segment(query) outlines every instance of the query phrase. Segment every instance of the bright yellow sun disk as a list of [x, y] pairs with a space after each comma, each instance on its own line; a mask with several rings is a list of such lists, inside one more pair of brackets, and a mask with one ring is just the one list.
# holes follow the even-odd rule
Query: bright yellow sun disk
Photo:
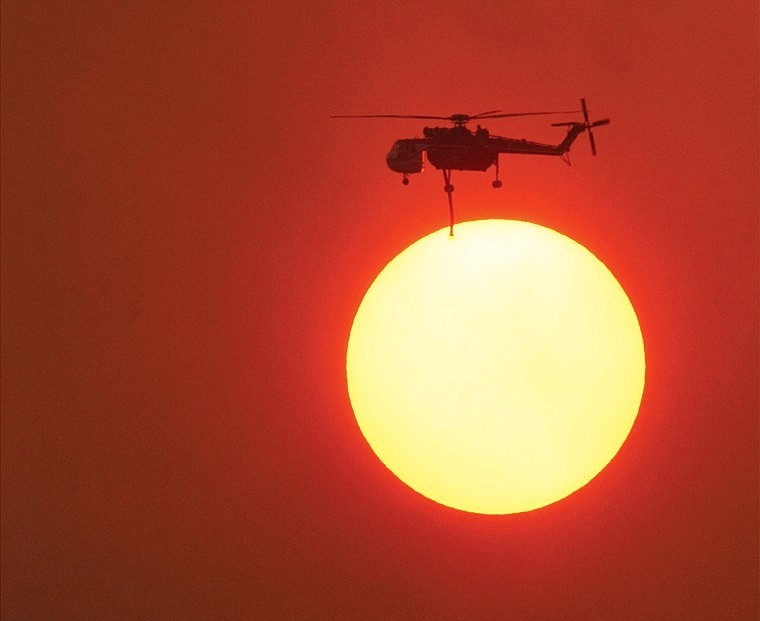
[[644, 386], [645, 362], [641, 329], [628, 297], [609, 270], [583, 246], [552, 230], [525, 221], [487, 220], [458, 224], [453, 240], [445, 228], [412, 244], [385, 267], [365, 295], [352, 325], [347, 352], [348, 391], [359, 427], [376, 454], [393, 473], [424, 496], [448, 506], [476, 513], [501, 514], [528, 511], [561, 499], [586, 484], [613, 458], [627, 437], [637, 414]]

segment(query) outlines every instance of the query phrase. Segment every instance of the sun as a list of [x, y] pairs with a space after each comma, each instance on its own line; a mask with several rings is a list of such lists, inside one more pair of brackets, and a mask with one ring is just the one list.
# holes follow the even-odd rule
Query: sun
[[529, 511], [562, 499], [590, 481], [611, 461], [625, 440], [638, 413], [645, 379], [644, 345], [637, 316], [625, 292], [607, 267], [584, 247], [560, 233], [532, 223], [507, 220], [481, 220], [458, 224], [454, 239], [446, 228], [420, 239], [394, 258], [381, 272], [363, 298], [351, 328], [346, 362], [348, 391], [358, 425], [375, 454], [401, 480], [427, 498], [456, 509], [483, 514], [503, 514]]

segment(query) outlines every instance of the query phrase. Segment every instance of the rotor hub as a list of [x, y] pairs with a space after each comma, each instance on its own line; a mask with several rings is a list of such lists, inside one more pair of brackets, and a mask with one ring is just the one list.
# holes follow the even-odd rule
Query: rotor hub
[[449, 117], [449, 120], [457, 126], [462, 126], [468, 122], [473, 117], [469, 116], [471, 115], [458, 113], [459, 114], [454, 114]]

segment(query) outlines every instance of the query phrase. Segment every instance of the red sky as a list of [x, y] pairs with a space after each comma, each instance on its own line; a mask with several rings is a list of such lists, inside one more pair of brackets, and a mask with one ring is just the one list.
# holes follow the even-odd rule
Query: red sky
[[[746, 619], [758, 615], [758, 11], [757, 2], [475, 2], [398, 2], [234, 3], [2, 3], [2, 612], [7, 619], [44, 618], [499, 619]], [[571, 497], [536, 512], [510, 516], [476, 516], [433, 504], [397, 481], [372, 454], [355, 425], [345, 389], [344, 356], [351, 320], [364, 292], [384, 264], [410, 243], [448, 222], [441, 175], [430, 169], [405, 188], [384, 163], [394, 139], [422, 134], [422, 123], [402, 120], [329, 120], [329, 114], [427, 114], [576, 107], [585, 96], [593, 116], [613, 119], [597, 132], [598, 157], [592, 158], [584, 136], [571, 150], [572, 168], [552, 158], [502, 158], [503, 189], [494, 192], [487, 174], [456, 174], [458, 218], [522, 218], [559, 230], [592, 250], [617, 276], [638, 311], [647, 350], [647, 384], [639, 419], [619, 455], [595, 480]], [[489, 122], [488, 129], [500, 135], [557, 142], [563, 131], [535, 118]]]

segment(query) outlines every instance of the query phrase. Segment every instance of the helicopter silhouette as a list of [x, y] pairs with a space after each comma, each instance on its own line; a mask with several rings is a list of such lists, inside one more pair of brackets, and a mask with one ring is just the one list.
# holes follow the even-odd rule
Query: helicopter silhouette
[[[443, 120], [451, 122], [453, 127], [424, 127], [423, 138], [398, 139], [392, 146], [386, 157], [387, 166], [395, 172], [402, 174], [402, 184], [409, 185], [409, 175], [422, 172], [424, 165], [423, 156], [437, 169], [441, 170], [444, 178], [444, 189], [448, 197], [450, 220], [450, 235], [453, 236], [454, 216], [451, 176], [453, 170], [483, 172], [495, 165], [495, 179], [491, 182], [494, 188], [502, 188], [502, 182], [499, 178], [499, 157], [500, 153], [561, 156], [568, 163], [567, 154], [576, 138], [584, 131], [588, 133], [592, 154], [596, 156], [596, 146], [592, 128], [610, 123], [609, 119], [590, 121], [585, 99], [581, 99], [581, 110], [503, 113], [499, 109], [472, 115], [458, 113], [447, 116], [381, 114], [377, 115], [335, 115], [330, 118], [385, 118]], [[512, 117], [582, 113], [584, 120], [556, 123], [551, 126], [568, 126], [566, 137], [557, 145], [547, 144], [521, 139], [508, 138], [494, 135], [478, 124], [474, 131], [466, 127], [467, 123], [480, 120]]]

